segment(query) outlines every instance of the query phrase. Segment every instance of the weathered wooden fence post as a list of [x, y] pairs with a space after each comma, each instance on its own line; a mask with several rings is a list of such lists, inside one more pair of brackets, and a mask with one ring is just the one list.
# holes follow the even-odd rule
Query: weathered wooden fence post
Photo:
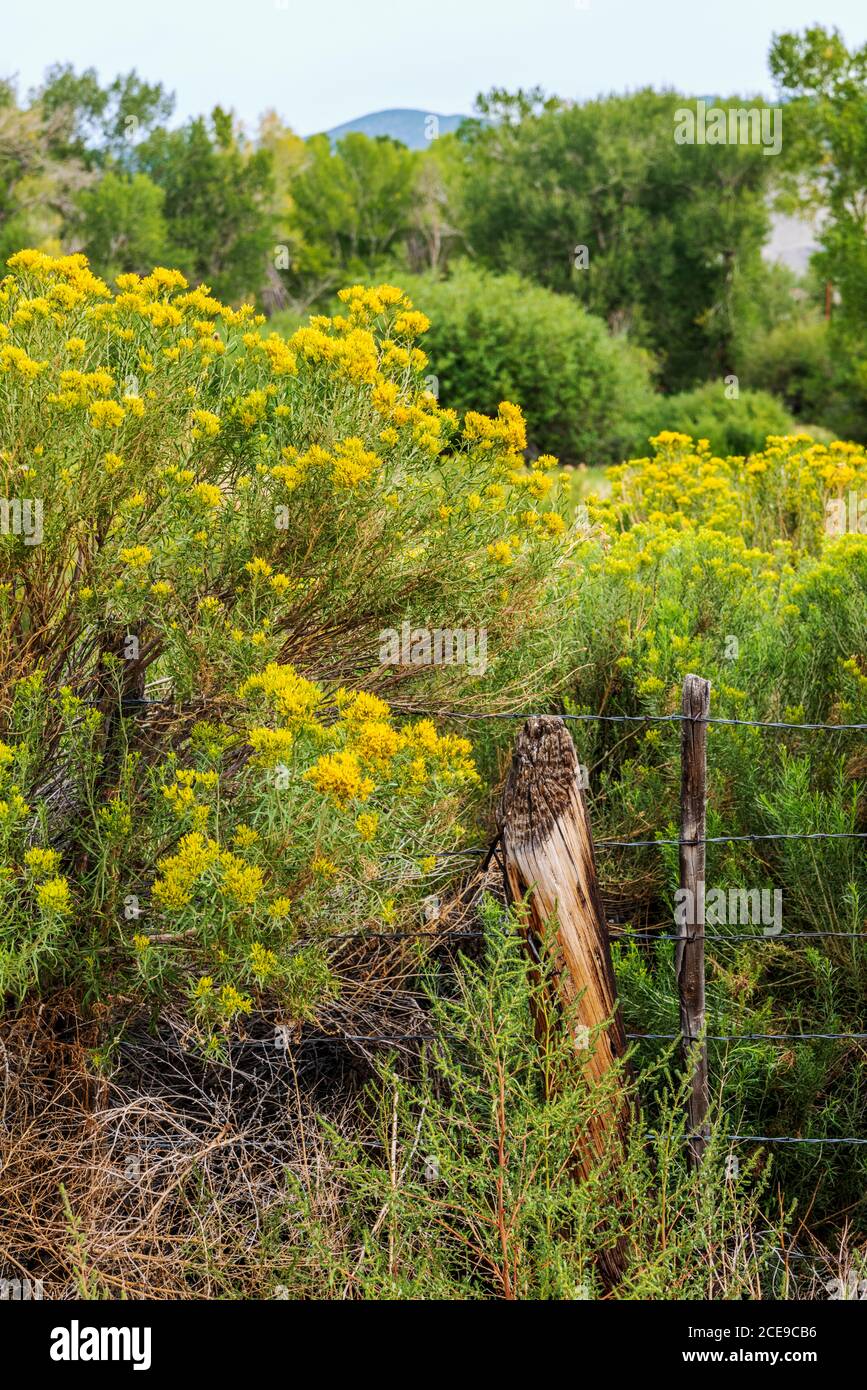
[[690, 1162], [695, 1167], [700, 1165], [708, 1137], [707, 1118], [709, 1099], [707, 1044], [703, 1036], [697, 1053], [695, 1043], [705, 1026], [705, 868], [707, 733], [710, 702], [710, 682], [688, 673], [683, 684], [681, 758], [680, 903], [676, 918], [678, 939], [675, 954], [684, 1058], [692, 1060], [691, 1088], [688, 1101]]
[[[574, 745], [564, 721], [552, 716], [530, 717], [518, 736], [498, 815], [509, 893], [513, 901], [527, 898], [529, 944], [538, 952], [544, 940], [554, 952], [554, 975], [560, 1003], [570, 1012], [578, 1049], [587, 1050], [585, 1073], [591, 1082], [599, 1082], [624, 1052], [626, 1044], [618, 1005], [606, 923], [598, 886], [592, 835], [583, 795]], [[580, 1139], [575, 1177], [585, 1176], [600, 1157], [621, 1139], [628, 1114], [626, 1103], [616, 1100], [609, 1110], [595, 1115]], [[621, 1268], [621, 1253], [615, 1248], [601, 1261], [606, 1278], [614, 1282]], [[547, 939], [544, 932], [556, 922], [556, 933]]]

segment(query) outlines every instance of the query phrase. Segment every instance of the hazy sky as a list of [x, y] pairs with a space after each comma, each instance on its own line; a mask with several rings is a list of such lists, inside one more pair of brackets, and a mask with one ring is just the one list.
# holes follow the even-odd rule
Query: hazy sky
[[477, 92], [495, 85], [511, 88], [540, 84], [559, 95], [579, 99], [645, 85], [672, 86], [693, 93], [731, 92], [772, 94], [765, 61], [772, 32], [816, 23], [839, 27], [850, 45], [867, 39], [867, 4], [862, 0], [31, 0], [25, 3], [4, 4], [0, 75], [18, 74], [22, 90], [37, 83], [47, 65], [58, 60], [96, 68], [104, 80], [132, 68], [176, 91], [178, 116], [203, 112], [219, 101], [251, 124], [262, 110], [272, 106], [303, 135], [377, 109], [404, 106], [442, 113], [469, 112]]

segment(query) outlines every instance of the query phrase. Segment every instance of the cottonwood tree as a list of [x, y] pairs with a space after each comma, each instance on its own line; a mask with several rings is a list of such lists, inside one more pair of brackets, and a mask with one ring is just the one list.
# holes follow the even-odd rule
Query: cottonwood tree
[[[480, 119], [466, 124], [458, 134], [466, 152], [461, 219], [467, 242], [475, 256], [495, 270], [520, 272], [557, 291], [572, 293], [616, 331], [625, 330], [659, 357], [664, 385], [675, 390], [732, 366], [738, 279], [758, 263], [769, 224], [766, 198], [774, 161], [764, 157], [761, 146], [677, 145], [674, 140], [674, 112], [686, 99], [647, 89], [631, 95], [576, 105], [545, 98], [539, 91], [509, 95], [497, 90], [478, 101]], [[576, 269], [575, 247], [587, 246], [591, 270]]]
[[786, 100], [784, 147], [792, 200], [810, 211], [825, 210], [819, 233], [822, 251], [815, 259], [817, 268], [838, 294], [839, 304], [832, 317], [831, 341], [839, 372], [844, 373], [860, 405], [860, 418], [853, 421], [853, 431], [867, 428], [867, 350], [864, 345], [867, 322], [867, 45], [848, 49], [839, 31], [814, 26], [801, 33], [786, 33], [775, 37], [769, 56], [770, 70]]

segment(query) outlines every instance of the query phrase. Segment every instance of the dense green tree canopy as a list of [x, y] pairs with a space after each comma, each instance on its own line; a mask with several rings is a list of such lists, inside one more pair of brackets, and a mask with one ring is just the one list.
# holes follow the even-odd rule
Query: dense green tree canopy
[[867, 327], [867, 44], [849, 51], [838, 31], [815, 26], [800, 34], [783, 34], [775, 39], [770, 55], [770, 69], [786, 98], [786, 137], [787, 165], [797, 197], [814, 211], [820, 209], [822, 251], [817, 266], [833, 285], [840, 300], [832, 324], [832, 341], [840, 370], [848, 376], [859, 399], [862, 429], [867, 415], [867, 351], [864, 332]]
[[304, 247], [300, 265], [302, 273], [307, 272], [337, 285], [344, 277], [373, 276], [409, 228], [419, 156], [388, 138], [371, 139], [353, 132], [340, 141], [334, 153], [327, 136], [319, 135], [308, 141], [309, 159], [292, 184], [295, 224]]
[[84, 218], [83, 230], [84, 250], [91, 260], [102, 267], [110, 278], [122, 272], [133, 271], [143, 275], [167, 257], [168, 227], [164, 214], [165, 192], [144, 173], [129, 176], [109, 170], [94, 186], [86, 190], [80, 199]]
[[273, 192], [270, 152], [251, 148], [238, 133], [230, 115], [217, 106], [209, 119], [196, 118], [177, 130], [156, 129], [137, 150], [137, 166], [164, 190], [164, 208], [173, 259], [192, 279], [206, 281], [218, 295], [231, 300], [256, 295], [262, 284], [267, 253], [274, 236], [268, 213]]
[[464, 184], [463, 219], [468, 244], [476, 257], [497, 270], [518, 272], [559, 291], [574, 293], [586, 307], [602, 315], [612, 328], [626, 328], [661, 358], [666, 384], [675, 387], [732, 367], [733, 307], [737, 276], [757, 261], [768, 230], [766, 199], [772, 164], [759, 146], [677, 145], [674, 114], [686, 99], [646, 90], [627, 97], [613, 97], [579, 106], [542, 99], [538, 93], [506, 95], [497, 91], [479, 103], [483, 119], [464, 128], [468, 166]]

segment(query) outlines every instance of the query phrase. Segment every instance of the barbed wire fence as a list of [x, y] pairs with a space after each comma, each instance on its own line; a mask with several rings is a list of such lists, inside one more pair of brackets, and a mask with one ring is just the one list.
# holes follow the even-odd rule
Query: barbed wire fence
[[[818, 1032], [716, 1033], [708, 1031], [704, 1007], [705, 943], [803, 941], [829, 939], [864, 940], [867, 932], [830, 930], [717, 933], [704, 931], [704, 907], [698, 912], [698, 899], [703, 893], [706, 846], [724, 844], [866, 840], [867, 831], [818, 831], [705, 835], [707, 765], [706, 734], [709, 727], [745, 727], [766, 730], [835, 734], [867, 732], [867, 723], [804, 722], [716, 717], [709, 714], [710, 684], [690, 675], [684, 683], [684, 707], [680, 713], [652, 714], [561, 713], [554, 717], [565, 725], [606, 724], [681, 726], [681, 775], [680, 836], [631, 839], [593, 839], [593, 850], [634, 850], [677, 848], [681, 858], [680, 889], [692, 898], [692, 909], [683, 914], [677, 932], [641, 931], [614, 932], [603, 922], [602, 929], [610, 942], [674, 942], [678, 949], [678, 990], [682, 1024], [680, 1032], [625, 1032], [625, 1040], [634, 1045], [655, 1041], [681, 1042], [685, 1061], [699, 1081], [691, 1101], [687, 1139], [695, 1162], [699, 1162], [708, 1141], [708, 1043], [831, 1041], [867, 1042], [867, 1031]], [[314, 1045], [351, 1044], [403, 1047], [436, 1041], [436, 1032], [309, 1032], [290, 1037], [285, 1025], [278, 1025], [274, 1038], [235, 1039], [232, 1049], [273, 1049], [279, 1054]], [[292, 944], [355, 942], [375, 944], [416, 939], [437, 947], [486, 938], [484, 930], [463, 928], [436, 930], [433, 923], [427, 930], [355, 931], [295, 936]], [[532, 711], [479, 711], [423, 706], [409, 702], [392, 706], [395, 716], [471, 722], [525, 722], [549, 716]], [[866, 1145], [867, 1137], [746, 1134], [726, 1134], [726, 1142], [791, 1145]], [[153, 709], [178, 707], [174, 697], [149, 698], [146, 691], [171, 681], [165, 678], [148, 684], [144, 696], [120, 696], [121, 712], [133, 715]], [[424, 849], [423, 853], [441, 859], [494, 861], [499, 853], [496, 840], [492, 846], [451, 850]], [[692, 1016], [692, 1027], [683, 1021]]]
[[[698, 774], [701, 805], [701, 834], [688, 830], [687, 789], [681, 786], [681, 836], [632, 839], [594, 839], [595, 850], [635, 850], [676, 847], [682, 856], [691, 850], [697, 857], [691, 868], [681, 863], [681, 889], [688, 892], [704, 880], [704, 850], [707, 845], [790, 842], [852, 841], [867, 840], [867, 831], [814, 831], [708, 835], [704, 833], [704, 810], [706, 803], [706, 744], [700, 739], [697, 753], [691, 741], [692, 732], [714, 726], [836, 734], [851, 732], [867, 733], [867, 723], [804, 722], [713, 717], [704, 712], [630, 715], [594, 713], [558, 714], [556, 718], [566, 724], [607, 723], [637, 725], [662, 724], [680, 726], [684, 732], [681, 750], [683, 784]], [[867, 1031], [786, 1031], [737, 1033], [708, 1031], [704, 1014], [704, 943], [846, 940], [856, 941], [867, 937], [867, 932], [815, 929], [807, 931], [735, 932], [705, 932], [703, 912], [685, 912], [678, 932], [642, 931], [613, 932], [605, 926], [609, 941], [654, 943], [664, 941], [676, 943], [684, 954], [689, 950], [690, 963], [700, 982], [699, 1026], [674, 1032], [626, 1032], [625, 1039], [635, 1045], [655, 1041], [681, 1042], [692, 1066], [707, 1078], [707, 1043], [834, 1041], [867, 1043]], [[435, 946], [485, 939], [485, 931], [460, 927], [453, 930], [356, 931], [296, 937], [296, 942], [425, 940]], [[437, 1033], [414, 1032], [368, 1033], [308, 1033], [283, 1046], [296, 1048], [333, 1043], [379, 1044], [396, 1048], [436, 1041]], [[477, 712], [408, 704], [395, 712], [405, 716], [448, 720], [525, 722], [541, 717], [538, 712]], [[727, 1133], [726, 1142], [813, 1146], [867, 1144], [865, 1135], [819, 1136]], [[699, 1161], [709, 1137], [707, 1125], [708, 1096], [706, 1082], [697, 1107], [691, 1110], [687, 1139]], [[497, 842], [493, 846], [455, 850], [427, 850], [439, 859], [497, 858]], [[246, 1039], [239, 1046], [254, 1049], [271, 1046], [271, 1039]], [[682, 970], [677, 973], [682, 1014], [686, 984]]]

